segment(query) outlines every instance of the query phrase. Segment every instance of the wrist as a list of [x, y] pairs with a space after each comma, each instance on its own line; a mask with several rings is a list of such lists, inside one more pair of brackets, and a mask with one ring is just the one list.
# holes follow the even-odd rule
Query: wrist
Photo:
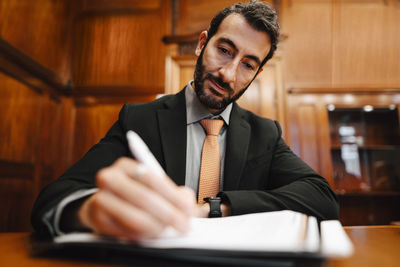
[[229, 199], [227, 195], [223, 192], [219, 192], [216, 196], [221, 198], [221, 208], [222, 216], [224, 216], [222, 217], [231, 216], [231, 204]]
[[206, 216], [212, 218], [219, 217], [223, 217], [230, 216], [231, 212], [231, 210], [229, 202], [223, 202], [223, 199], [220, 197], [210, 197], [204, 199], [207, 203], [208, 212], [208, 216]]
[[84, 206], [87, 201], [87, 198], [84, 198], [77, 200], [67, 205], [64, 209], [61, 214], [60, 223], [60, 229], [64, 232], [83, 231], [87, 231], [88, 229], [87, 225], [85, 225], [82, 221], [81, 213]]
[[221, 205], [221, 209], [222, 217], [226, 217], [231, 215], [231, 209], [229, 204], [222, 203]]
[[208, 203], [203, 203], [205, 204], [197, 204], [197, 211], [195, 216], [201, 218], [207, 218], [208, 216], [210, 207]]

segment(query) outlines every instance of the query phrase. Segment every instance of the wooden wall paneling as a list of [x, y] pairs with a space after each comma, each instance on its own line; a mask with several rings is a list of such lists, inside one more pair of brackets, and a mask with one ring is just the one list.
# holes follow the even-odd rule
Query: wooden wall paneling
[[[319, 87], [307, 88], [290, 88], [286, 91], [290, 94], [313, 94], [324, 95], [330, 99], [324, 102], [330, 103], [331, 99], [335, 99], [338, 97], [350, 95], [357, 96], [358, 99], [360, 95], [374, 95], [380, 98], [386, 98], [387, 95], [394, 94], [400, 92], [400, 87], [385, 87], [370, 85], [359, 87], [350, 87], [346, 86], [336, 87], [323, 88]], [[343, 102], [348, 102], [347, 100]]]
[[[92, 145], [101, 138], [116, 119], [119, 110], [127, 95], [145, 95], [134, 99], [146, 101], [154, 98], [153, 92], [162, 91], [163, 76], [163, 65], [164, 53], [161, 44], [161, 37], [169, 32], [169, 1], [148, 1], [142, 4], [136, 1], [140, 8], [149, 8], [145, 13], [130, 6], [128, 11], [116, 10], [133, 3], [128, 1], [115, 1], [111, 6], [112, 12], [108, 13], [108, 7], [100, 11], [94, 9], [93, 1], [86, 1], [83, 7], [75, 1], [44, 1], [1, 1], [0, 6], [0, 60], [1, 64], [0, 85], [0, 130], [2, 137], [0, 141], [0, 211], [3, 215], [0, 221], [0, 231], [31, 231], [29, 217], [34, 198], [41, 188], [60, 175]], [[70, 97], [60, 96], [69, 93], [66, 83], [69, 78], [69, 61], [70, 49], [68, 33], [76, 17], [96, 21], [87, 27], [95, 32], [101, 43], [104, 37], [103, 30], [108, 30], [111, 35], [111, 46], [109, 51], [115, 52], [118, 48], [113, 40], [123, 44], [126, 50], [132, 43], [134, 50], [138, 39], [145, 37], [140, 49], [136, 51], [133, 58], [140, 55], [141, 59], [135, 61], [136, 66], [141, 66], [141, 74], [139, 67], [127, 70], [127, 78], [133, 71], [136, 84], [118, 83], [119, 77], [111, 83], [101, 77], [106, 76], [108, 70], [99, 75], [99, 83], [95, 84], [105, 95], [117, 92], [118, 96], [110, 104], [106, 98], [96, 96], [96, 91], [88, 91], [83, 94], [89, 95], [86, 109], [75, 105], [75, 101]], [[141, 33], [127, 41], [117, 33], [131, 31]], [[88, 70], [83, 69], [83, 80], [90, 78]], [[121, 26], [127, 22], [135, 21], [133, 28]], [[111, 69], [120, 62], [114, 60], [111, 64]], [[82, 96], [72, 92], [76, 99]], [[82, 87], [93, 84], [77, 84]], [[86, 144], [80, 152], [81, 144]], [[150, 7], [149, 3], [159, 5]], [[91, 59], [97, 64], [98, 59]], [[110, 65], [110, 61], [103, 64]]]
[[[176, 76], [180, 74], [179, 69], [178, 62], [176, 58], [178, 55], [178, 51], [179, 47], [178, 44], [168, 44], [166, 49], [165, 70], [165, 94], [171, 94], [176, 91], [176, 88], [179, 88], [180, 82], [179, 78]], [[194, 57], [193, 59], [189, 60], [190, 61], [195, 61]]]
[[[0, 131], [1, 135], [0, 144], [0, 212], [6, 215], [0, 219], [0, 231], [30, 231], [30, 212], [35, 198], [42, 187], [54, 179], [56, 166], [63, 160], [58, 157], [59, 137], [61, 132], [67, 135], [71, 134], [64, 127], [62, 132], [60, 126], [60, 98], [51, 96], [58, 91], [50, 87], [46, 80], [41, 80], [41, 76], [30, 72], [28, 67], [26, 76], [19, 76], [20, 72], [17, 73], [21, 81], [15, 79], [0, 72]], [[34, 90], [21, 82], [31, 81], [30, 76], [38, 81]], [[6, 70], [12, 72], [8, 65]], [[25, 64], [18, 64], [19, 68]], [[45, 86], [52, 89], [48, 91]]]
[[394, 1], [372, 0], [367, 2], [363, 1], [350, 1], [338, 0], [335, 8], [336, 18], [334, 28], [333, 79], [334, 86], [339, 86], [370, 85], [385, 87], [400, 86], [400, 8], [395, 6]]
[[0, 144], [0, 159], [19, 162], [34, 163], [36, 154], [35, 154], [38, 136], [39, 132], [38, 123], [42, 106], [42, 96], [24, 85], [0, 72], [1, 89], [0, 108], [0, 131], [2, 136]]
[[20, 162], [1, 159], [0, 162], [0, 179], [5, 178], [18, 178], [23, 177], [27, 179], [33, 180], [35, 167], [33, 163], [25, 162]]
[[[284, 75], [282, 72], [282, 64], [283, 66], [281, 52], [277, 52], [280, 54], [275, 55], [275, 57], [270, 60], [269, 64], [274, 65], [275, 73], [274, 80], [276, 96], [276, 102], [277, 114], [276, 119], [280, 123], [283, 133], [283, 137], [288, 145], [290, 145], [289, 138], [288, 128], [287, 113], [288, 106], [287, 105], [288, 99], [284, 81]], [[268, 65], [266, 70], [269, 71]]]
[[150, 102], [163, 95], [164, 94], [159, 94], [149, 95], [145, 94], [147, 95], [129, 96], [83, 96], [85, 95], [79, 96], [75, 96], [73, 100], [74, 100], [74, 104], [75, 108], [87, 107], [88, 108], [96, 106], [107, 105], [120, 105], [120, 108], [122, 108], [122, 105], [126, 103], [145, 103]]
[[302, 159], [308, 164], [316, 171], [320, 173], [321, 171], [319, 159], [320, 159], [319, 150], [318, 130], [317, 109], [315, 103], [304, 103], [297, 107], [299, 127], [299, 131], [300, 153]]
[[[316, 112], [315, 107], [315, 97], [309, 97], [304, 99], [303, 96], [288, 95], [287, 114], [288, 136], [286, 141], [289, 143], [291, 148], [295, 154], [302, 158], [306, 162], [305, 154], [309, 152], [312, 153], [307, 157], [311, 158], [314, 157], [312, 154], [316, 155], [316, 150], [304, 150], [304, 148], [307, 144], [302, 143], [310, 139], [315, 148], [315, 141], [316, 137], [315, 126], [311, 126], [312, 128], [308, 131], [308, 123], [315, 122], [312, 112]], [[307, 116], [311, 116], [310, 121], [307, 121]], [[315, 167], [319, 165], [314, 163]], [[313, 162], [312, 158], [310, 162]]]
[[0, 73], [1, 94], [0, 103], [0, 131], [2, 136], [0, 144], [0, 214], [5, 214], [0, 221], [0, 231], [31, 231], [30, 222], [30, 214], [33, 203], [40, 189], [54, 178], [54, 167], [58, 160], [56, 152], [58, 147], [59, 125], [59, 100], [51, 98], [49, 93], [39, 93], [10, 77]]
[[1, 178], [0, 181], [0, 211], [1, 215], [0, 224], [0, 232], [32, 231], [30, 224], [30, 213], [32, 208], [33, 196], [33, 191], [32, 189], [33, 185], [32, 180], [28, 180], [23, 177], [15, 177], [11, 178]]
[[[242, 96], [238, 99], [237, 103], [242, 107], [253, 112], [254, 113], [260, 115], [266, 115], [264, 113], [270, 112], [273, 117], [275, 115], [274, 94], [273, 88], [269, 90], [271, 88], [266, 87], [263, 82], [263, 78], [265, 79], [264, 75], [260, 74], [253, 82]], [[264, 107], [264, 105], [267, 106], [269, 105], [269, 107]], [[268, 99], [268, 96], [272, 97]]]
[[279, 55], [277, 55], [269, 61], [263, 68], [264, 70], [260, 73], [246, 92], [238, 101], [238, 104], [260, 116], [279, 121], [283, 132], [283, 136], [286, 140], [286, 129], [285, 106], [286, 100], [283, 93], [284, 89], [281, 71], [281, 59]]
[[179, 15], [177, 20], [177, 24], [174, 33], [179, 35], [202, 31], [207, 29], [209, 25], [211, 19], [215, 16], [217, 12], [226, 7], [238, 2], [234, 0], [220, 0], [214, 1], [200, 0], [178, 0], [178, 9], [177, 14]]
[[48, 92], [55, 96], [61, 94], [68, 93], [59, 76], [52, 71], [46, 68], [4, 40], [0, 38], [0, 71], [24, 84], [40, 93], [44, 92]]
[[295, 0], [283, 0], [282, 4], [280, 20], [282, 32], [289, 37], [281, 44], [283, 51], [283, 69], [285, 84], [287, 88], [296, 87], [308, 87], [316, 86], [329, 87], [332, 83], [332, 25], [333, 7], [332, 0], [317, 1], [305, 0], [301, 1]]
[[133, 97], [80, 97], [75, 100], [75, 114], [74, 116], [75, 120], [73, 134], [72, 157], [70, 164], [74, 163], [78, 160], [95, 144], [99, 142], [101, 138], [103, 138], [111, 127], [118, 119], [119, 112], [121, 109], [124, 103], [138, 103], [149, 102], [155, 99], [156, 95], [149, 96]]
[[[83, 13], [76, 18], [74, 29], [74, 54], [72, 58], [72, 80], [77, 92], [82, 88], [86, 88], [86, 94], [96, 95], [97, 91], [96, 87], [106, 86], [109, 90], [109, 96], [114, 94], [113, 87], [126, 88], [128, 92], [117, 91], [117, 94], [155, 94], [164, 92], [164, 73], [165, 47], [161, 41], [163, 36], [169, 34], [170, 29], [169, 18], [169, 1], [161, 1], [159, 9], [129, 10], [125, 12], [95, 12]], [[136, 92], [129, 92], [133, 86]]]
[[330, 129], [329, 125], [328, 110], [327, 108], [328, 104], [323, 101], [319, 95], [317, 105], [318, 108], [316, 116], [317, 116], [317, 123], [316, 127], [318, 128], [319, 152], [319, 158], [318, 158], [320, 169], [320, 173], [329, 183], [332, 187], [334, 186], [332, 173], [333, 174], [332, 162], [331, 147]]
[[166, 81], [170, 81], [166, 85], [166, 89], [165, 93], [170, 94], [174, 94], [178, 92], [187, 85], [189, 81], [193, 80], [193, 75], [197, 59], [196, 55], [183, 55], [181, 56], [177, 56], [169, 57], [167, 69], [170, 76]]
[[57, 1], [47, 0], [36, 1], [24, 0], [15, 1], [11, 0], [2, 0], [0, 3], [0, 37], [5, 40], [40, 64], [56, 73], [65, 84], [69, 75], [68, 53], [69, 49], [68, 34], [68, 22], [69, 10], [65, 4], [70, 1], [61, 0]]
[[[72, 97], [63, 97], [58, 105], [60, 115], [59, 116], [58, 130], [57, 128], [55, 132], [58, 136], [54, 139], [58, 142], [53, 149], [54, 149], [53, 153], [55, 160], [53, 174], [51, 179], [54, 180], [65, 172], [65, 170], [73, 164], [73, 159], [74, 137], [76, 114], [76, 109]], [[50, 182], [44, 179], [43, 184]]]
[[110, 12], [110, 10], [115, 11], [138, 10], [136, 9], [154, 10], [160, 8], [161, 2], [162, 0], [148, 0], [144, 1], [142, 0], [115, 0], [111, 1], [107, 0], [82, 0], [80, 4], [82, 12], [93, 11], [99, 11]]
[[[211, 20], [218, 12], [224, 8], [241, 1], [233, 0], [216, 0], [212, 1], [206, 0], [175, 0], [175, 6], [177, 10], [175, 12], [176, 19], [176, 24], [173, 30], [173, 33], [179, 35], [191, 34], [195, 32], [200, 32], [207, 29]], [[273, 5], [273, 1], [265, 1]]]
[[345, 86], [349, 87], [364, 86], [398, 87], [399, 83], [400, 61], [400, 10], [396, 1], [375, 0], [365, 1], [352, 0], [324, 1], [301, 0], [282, 1], [281, 23], [283, 32], [289, 36], [282, 46], [285, 52], [284, 65], [285, 81], [288, 87], [297, 86], [313, 86], [332, 87]]
[[118, 113], [122, 105], [106, 105], [86, 106], [76, 107], [76, 117], [74, 133], [73, 156], [73, 162], [79, 160], [90, 148], [92, 146], [103, 138], [107, 132], [113, 124], [118, 118]]
[[316, 171], [326, 178], [331, 185], [333, 185], [332, 176], [332, 167], [330, 151], [330, 146], [329, 123], [327, 109], [322, 96], [310, 94], [302, 95], [296, 95], [290, 94], [288, 97], [287, 123], [289, 131], [287, 135], [289, 138], [289, 142], [292, 150]]
[[62, 102], [58, 99], [51, 98], [49, 94], [43, 94], [43, 107], [40, 116], [41, 117], [39, 126], [41, 130], [37, 141], [38, 145], [37, 150], [37, 158], [35, 166], [34, 195], [36, 196], [43, 187], [54, 180], [55, 170], [58, 162], [64, 160], [60, 155], [59, 147], [60, 147], [62, 132], [66, 130], [61, 123]]
[[1, 135], [0, 144], [0, 214], [2, 214], [0, 221], [0, 231], [14, 231], [21, 230], [30, 231], [29, 217], [34, 194], [34, 181], [37, 174], [35, 165], [37, 158], [37, 142], [40, 132], [40, 113], [43, 106], [43, 102], [42, 95], [0, 72], [0, 131]]
[[286, 113], [287, 115], [286, 119], [287, 131], [288, 133], [285, 141], [290, 147], [295, 154], [299, 156], [300, 150], [298, 139], [299, 133], [299, 125], [297, 119], [296, 110], [299, 103], [299, 98], [289, 93], [288, 92], [287, 97]]

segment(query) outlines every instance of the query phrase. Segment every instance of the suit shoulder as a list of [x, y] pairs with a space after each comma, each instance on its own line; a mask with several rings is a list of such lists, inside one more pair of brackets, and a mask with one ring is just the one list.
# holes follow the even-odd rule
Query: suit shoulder
[[128, 128], [134, 127], [139, 128], [144, 128], [153, 127], [155, 130], [157, 126], [156, 122], [157, 120], [157, 111], [164, 109], [170, 104], [167, 103], [175, 103], [179, 97], [176, 95], [166, 95], [155, 100], [147, 103], [135, 103], [125, 104], [122, 108], [119, 114], [119, 121]]
[[129, 103], [124, 105], [124, 108], [126, 108], [129, 110], [135, 110], [146, 111], [155, 110], [159, 108], [162, 108], [167, 101], [175, 97], [175, 95], [165, 95], [150, 102], [134, 103]]

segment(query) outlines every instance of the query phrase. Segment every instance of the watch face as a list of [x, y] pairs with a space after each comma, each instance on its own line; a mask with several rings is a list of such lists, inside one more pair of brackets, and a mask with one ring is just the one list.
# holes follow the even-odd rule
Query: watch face
[[208, 197], [204, 198], [204, 201], [209, 202], [219, 200], [220, 202], [221, 198], [219, 197]]

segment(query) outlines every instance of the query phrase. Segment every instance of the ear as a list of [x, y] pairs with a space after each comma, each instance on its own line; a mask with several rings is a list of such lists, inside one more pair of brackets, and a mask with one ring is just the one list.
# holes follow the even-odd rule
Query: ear
[[196, 56], [200, 56], [201, 52], [202, 51], [207, 40], [208, 34], [207, 30], [200, 33], [199, 39], [196, 47], [195, 54]]

